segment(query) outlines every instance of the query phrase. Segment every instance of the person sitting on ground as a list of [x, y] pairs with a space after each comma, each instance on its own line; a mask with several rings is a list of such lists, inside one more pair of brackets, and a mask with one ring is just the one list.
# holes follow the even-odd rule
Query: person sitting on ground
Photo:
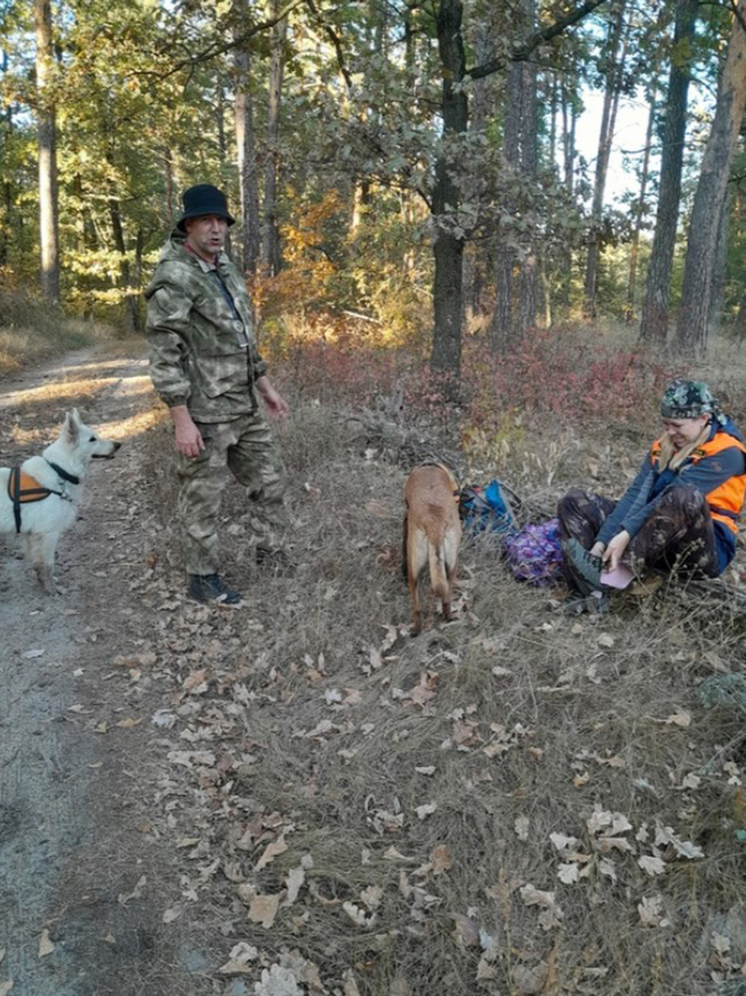
[[608, 608], [606, 579], [611, 587], [625, 587], [634, 576], [641, 577], [646, 569], [675, 571], [689, 577], [719, 577], [735, 556], [738, 520], [746, 490], [746, 448], [741, 432], [723, 411], [705, 383], [678, 378], [668, 386], [660, 403], [664, 434], [653, 444], [632, 484], [618, 502], [573, 487], [559, 500], [558, 509], [565, 575], [571, 587], [582, 596], [571, 603], [574, 611], [604, 611]]

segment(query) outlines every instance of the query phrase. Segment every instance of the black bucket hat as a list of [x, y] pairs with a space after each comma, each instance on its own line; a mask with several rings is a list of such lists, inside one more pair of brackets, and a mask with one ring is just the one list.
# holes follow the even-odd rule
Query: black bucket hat
[[208, 215], [218, 215], [225, 218], [229, 226], [234, 224], [235, 220], [230, 214], [227, 207], [227, 200], [225, 194], [213, 185], [207, 184], [199, 184], [188, 189], [182, 194], [183, 208], [183, 214], [177, 222], [177, 228], [182, 231], [186, 231], [184, 222], [188, 219]]

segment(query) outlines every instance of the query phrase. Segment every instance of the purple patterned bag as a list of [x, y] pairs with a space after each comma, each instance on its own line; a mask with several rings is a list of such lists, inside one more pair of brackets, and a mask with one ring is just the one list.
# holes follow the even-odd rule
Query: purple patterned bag
[[563, 557], [559, 533], [559, 520], [554, 518], [542, 523], [525, 525], [517, 534], [505, 538], [506, 558], [511, 571], [518, 580], [523, 580], [535, 585], [541, 585], [553, 583], [561, 578]]

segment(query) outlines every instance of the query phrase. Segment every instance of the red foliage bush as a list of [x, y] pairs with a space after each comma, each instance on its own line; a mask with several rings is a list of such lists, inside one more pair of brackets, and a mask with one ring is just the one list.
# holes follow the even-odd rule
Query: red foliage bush
[[474, 426], [494, 417], [496, 410], [557, 417], [568, 422], [602, 418], [607, 421], [633, 421], [648, 418], [671, 374], [665, 367], [636, 350], [614, 351], [600, 339], [574, 327], [548, 329], [534, 329], [511, 351], [495, 357], [486, 354], [484, 343], [471, 342], [465, 352], [463, 381], [470, 388], [469, 419]]

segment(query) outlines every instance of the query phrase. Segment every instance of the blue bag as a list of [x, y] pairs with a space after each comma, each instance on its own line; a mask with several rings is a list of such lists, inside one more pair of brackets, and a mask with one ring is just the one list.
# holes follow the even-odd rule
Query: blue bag
[[466, 486], [460, 490], [459, 509], [465, 530], [474, 534], [481, 532], [488, 531], [508, 536], [517, 533], [519, 528], [514, 507], [520, 505], [520, 500], [508, 487], [494, 478], [484, 490], [476, 485]]

